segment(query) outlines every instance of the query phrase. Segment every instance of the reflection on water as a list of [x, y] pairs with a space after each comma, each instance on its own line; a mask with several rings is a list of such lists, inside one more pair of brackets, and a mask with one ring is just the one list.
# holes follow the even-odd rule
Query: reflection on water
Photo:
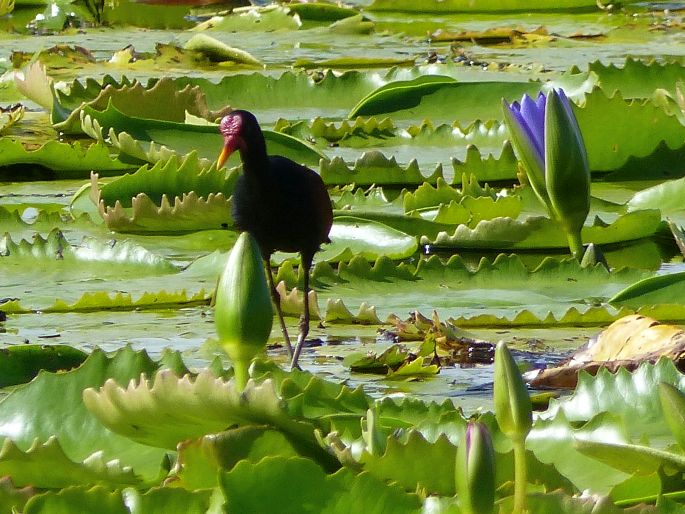
[[[468, 413], [478, 409], [491, 410], [492, 404], [493, 365], [484, 364], [443, 367], [437, 375], [429, 378], [401, 380], [386, 380], [376, 374], [354, 373], [341, 364], [344, 356], [356, 351], [380, 353], [391, 344], [386, 339], [370, 335], [346, 337], [342, 334], [344, 327], [329, 327], [330, 332], [341, 332], [340, 335], [326, 335], [321, 338], [323, 345], [306, 349], [303, 353], [301, 363], [305, 369], [333, 382], [342, 383], [354, 388], [360, 386], [369, 394], [375, 397], [387, 396], [396, 397], [410, 396], [440, 402], [449, 399]], [[518, 328], [512, 331], [486, 329], [474, 331], [480, 338], [494, 342], [503, 339], [511, 346], [514, 357], [523, 369], [538, 368], [556, 364], [579, 346], [585, 343], [588, 337], [596, 333], [598, 329], [536, 329]], [[418, 343], [402, 343], [411, 348], [417, 347]]]

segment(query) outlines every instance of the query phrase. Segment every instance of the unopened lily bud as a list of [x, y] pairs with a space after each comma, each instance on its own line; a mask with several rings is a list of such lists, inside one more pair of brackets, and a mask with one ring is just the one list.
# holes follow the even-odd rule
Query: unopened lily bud
[[562, 90], [554, 90], [548, 95], [545, 113], [545, 180], [550, 201], [556, 216], [570, 233], [579, 233], [589, 212], [590, 204], [590, 173], [587, 155], [581, 132], [569, 101]]
[[486, 426], [479, 422], [469, 422], [464, 438], [457, 450], [455, 473], [456, 487], [461, 512], [465, 514], [490, 514], [494, 511], [495, 489], [495, 455], [490, 434]]
[[243, 232], [238, 238], [228, 257], [225, 268], [218, 283], [215, 304], [215, 323], [221, 346], [233, 362], [237, 382], [242, 390], [247, 381], [249, 364], [253, 358], [264, 350], [271, 331], [273, 318], [273, 308], [264, 270], [260, 250], [254, 238], [248, 232]]
[[511, 142], [523, 165], [532, 188], [547, 209], [551, 218], [560, 222], [568, 236], [570, 249], [579, 260], [582, 256], [581, 230], [589, 212], [590, 202], [590, 172], [585, 144], [570, 102], [561, 89], [552, 91], [546, 96], [540, 93], [535, 101], [526, 94], [520, 102], [503, 102], [504, 121], [509, 131]]
[[532, 405], [529, 394], [520, 372], [508, 348], [505, 343], [499, 342], [496, 347], [494, 367], [494, 406], [496, 419], [501, 430], [508, 438], [518, 441], [525, 440], [532, 426]]

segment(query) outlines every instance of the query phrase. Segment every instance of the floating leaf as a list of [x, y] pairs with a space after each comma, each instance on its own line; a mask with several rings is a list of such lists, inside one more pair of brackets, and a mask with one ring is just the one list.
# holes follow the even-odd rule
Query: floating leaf
[[0, 350], [0, 387], [28, 382], [36, 376], [40, 370], [53, 371], [65, 371], [78, 366], [86, 359], [87, 354], [69, 345], [29, 345], [9, 346]]
[[609, 303], [629, 306], [634, 308], [650, 304], [670, 304], [681, 303], [685, 286], [685, 272], [679, 272], [677, 273], [659, 275], [643, 279], [619, 292], [610, 299]]
[[639, 445], [607, 443], [594, 441], [585, 441], [581, 440], [575, 443], [576, 449], [582, 453], [627, 473], [637, 473], [645, 475], [656, 472], [663, 467], [669, 470], [685, 470], [685, 457], [679, 454]]
[[[181, 123], [185, 121], [187, 114], [209, 119], [215, 119], [220, 113], [209, 112], [203, 92], [198, 86], [188, 86], [179, 90], [174, 80], [164, 76], [148, 87], [138, 82], [120, 84], [103, 82], [102, 88], [93, 92], [95, 98], [91, 98], [79, 83], [74, 83], [71, 100], [76, 100], [80, 95], [86, 100], [69, 111], [70, 102], [61, 102], [52, 117], [56, 129], [68, 133], [82, 133], [81, 120], [81, 112], [86, 106], [97, 111], [105, 111], [110, 104], [122, 113], [139, 118], [177, 122]], [[59, 113], [64, 113], [60, 120]], [[92, 88], [92, 83], [86, 83]]]
[[[162, 371], [156, 374], [153, 384], [145, 381], [135, 387], [124, 389], [113, 380], [107, 381], [99, 391], [91, 389], [84, 393], [84, 402], [88, 409], [106, 426], [118, 433], [144, 444], [172, 449], [182, 440], [200, 437], [205, 434], [218, 432], [228, 426], [252, 424], [261, 425], [267, 424], [281, 431], [300, 452], [328, 466], [334, 465], [316, 441], [314, 434], [314, 426], [302, 420], [293, 419], [286, 411], [272, 381], [266, 380], [259, 384], [249, 381], [243, 391], [239, 391], [234, 381], [226, 382], [207, 371], [200, 373], [194, 380], [187, 376], [180, 378], [169, 372]], [[168, 421], [160, 426], [160, 416]], [[174, 423], [169, 422], [171, 415]]]
[[199, 53], [208, 57], [210, 61], [215, 62], [231, 61], [243, 64], [262, 66], [261, 62], [246, 51], [232, 47], [213, 38], [204, 34], [196, 34], [184, 44], [184, 49]]
[[638, 192], [628, 201], [627, 206], [629, 211], [633, 211], [643, 209], [660, 209], [666, 213], [683, 209], [682, 199], [685, 194], [685, 178], [667, 181]]
[[317, 255], [317, 259], [335, 262], [343, 260], [349, 260], [356, 255], [371, 261], [375, 261], [383, 255], [393, 259], [401, 259], [409, 257], [417, 251], [418, 245], [416, 238], [381, 223], [351, 216], [336, 216], [330, 234], [331, 244], [324, 246], [322, 251]]
[[64, 261], [71, 262], [80, 262], [79, 267], [91, 262], [94, 266], [105, 263], [108, 268], [117, 264], [116, 274], [124, 273], [127, 268], [146, 268], [148, 273], [153, 272], [161, 274], [177, 271], [176, 267], [165, 259], [149, 252], [143, 248], [129, 241], [117, 243], [100, 241], [93, 238], [86, 238], [78, 247], [72, 247], [65, 238], [61, 231], [55, 229], [44, 239], [37, 234], [34, 242], [30, 243], [25, 240], [16, 243], [6, 234], [0, 241], [0, 256], [11, 264], [13, 260], [16, 266], [24, 266], [27, 259], [43, 260], [43, 267], [51, 265], [60, 268], [64, 268]]
[[[366, 512], [416, 513], [420, 511], [421, 503], [416, 495], [405, 493], [398, 485], [390, 485], [366, 473], [356, 475], [345, 469], [333, 475], [326, 475], [322, 469], [310, 461], [300, 458], [269, 457], [255, 464], [243, 460], [232, 470], [221, 475], [221, 485], [224, 492], [231, 500], [231, 508], [238, 512], [250, 512], [290, 514], [306, 512], [347, 512], [359, 509]], [[273, 495], [279, 496], [283, 502], [273, 502]], [[278, 478], [288, 476], [291, 480], [284, 482]]]
[[142, 193], [137, 195], [131, 199], [131, 209], [125, 209], [119, 201], [115, 202], [114, 206], [106, 206], [103, 200], [98, 201], [98, 207], [101, 215], [109, 229], [121, 232], [146, 233], [178, 231], [179, 232], [224, 228], [231, 223], [230, 200], [226, 199], [222, 193], [208, 195], [207, 199], [198, 197], [196, 193], [192, 192], [175, 197], [172, 205], [165, 193], [159, 205], [155, 204], [146, 194]]
[[320, 170], [321, 177], [327, 185], [344, 185], [350, 183], [354, 183], [361, 186], [368, 186], [377, 184], [390, 185], [414, 185], [423, 183], [424, 181], [435, 182], [437, 178], [442, 176], [442, 168], [438, 165], [430, 176], [424, 176], [420, 170], [417, 161], [413, 160], [404, 168], [398, 164], [394, 158], [388, 158], [378, 151], [366, 152], [356, 160], [352, 168], [347, 165], [344, 160], [336, 157], [330, 161], [321, 161]]
[[356, 9], [338, 4], [326, 2], [310, 2], [306, 3], [296, 3], [288, 4], [288, 9], [300, 16], [301, 19], [306, 20], [329, 22], [337, 21], [357, 15], [358, 11]]
[[35, 497], [28, 503], [24, 512], [28, 514], [35, 514], [49, 512], [61, 513], [72, 512], [97, 512], [101, 514], [135, 514], [164, 512], [170, 514], [204, 514], [208, 512], [212, 504], [211, 491], [189, 491], [184, 489], [163, 487], [151, 489], [144, 493], [132, 488], [121, 490], [116, 490], [103, 486], [96, 486], [92, 488], [82, 487], [71, 487], [55, 492], [47, 492]]
[[395, 1], [391, 0], [374, 0], [368, 9], [374, 11], [431, 12], [449, 13], [454, 12], [514, 12], [521, 11], [528, 12], [532, 10], [548, 11], [582, 9], [595, 9], [597, 5], [590, 0], [563, 0], [559, 2], [555, 2], [548, 0], [536, 3], [534, 7], [527, 6], [516, 0], [508, 0], [503, 3], [496, 0], [484, 0], [475, 5], [466, 0], [448, 0], [444, 1], [426, 0], [415, 2], [404, 0]]
[[[216, 159], [221, 148], [222, 138], [216, 125], [198, 125], [132, 117], [121, 112], [110, 103], [105, 111], [98, 111], [86, 105], [81, 114], [82, 129], [90, 136], [99, 140], [109, 137], [113, 144], [123, 152], [144, 161], [166, 160], [174, 154], [185, 155], [195, 151], [207, 166]], [[269, 154], [279, 154], [308, 165], [316, 165], [325, 156], [317, 150], [305, 143], [287, 135], [263, 130]]]
[[125, 163], [111, 155], [109, 149], [102, 143], [93, 144], [85, 148], [78, 142], [71, 144], [61, 143], [53, 139], [34, 149], [28, 149], [18, 140], [7, 138], [0, 138], [0, 166], [9, 166], [17, 164], [36, 164], [57, 171], [60, 178], [84, 177], [94, 169], [100, 170], [103, 175], [117, 174], [132, 169], [133, 165]]
[[[55, 436], [65, 456], [76, 463], [82, 462], [98, 451], [94, 464], [102, 466], [108, 461], [116, 460], [121, 468], [132, 467], [135, 475], [144, 482], [149, 482], [158, 476], [164, 456], [162, 451], [135, 443], [128, 439], [114, 434], [106, 429], [86, 410], [81, 397], [83, 390], [89, 387], [99, 387], [109, 377], [125, 383], [136, 378], [142, 373], [152, 373], [157, 367], [146, 354], [126, 348], [111, 358], [99, 350], [95, 350], [79, 369], [64, 373], [41, 373], [30, 383], [19, 386], [0, 402], [0, 435], [23, 452], [28, 451], [37, 442], [46, 442]], [[46, 473], [44, 478], [49, 479], [53, 473]]]
[[[462, 225], [457, 228], [453, 234], [441, 233], [433, 241], [423, 236], [420, 244], [432, 244], [442, 248], [512, 248], [519, 249], [542, 248], [562, 248], [568, 245], [563, 234], [557, 225], [548, 218], [535, 217], [520, 221], [509, 218], [499, 218], [481, 221], [472, 229]], [[593, 224], [582, 228], [582, 240], [603, 245], [638, 239], [654, 235], [661, 223], [661, 217], [658, 210], [642, 210], [632, 212], [619, 217], [611, 224], [607, 224], [596, 218]]]
[[[289, 7], [272, 4], [261, 6], [248, 6], [235, 8], [228, 14], [221, 16], [214, 16], [196, 26], [193, 30], [198, 31], [214, 31], [238, 33], [253, 32], [265, 32], [299, 30], [302, 24], [299, 16], [293, 13]], [[255, 60], [252, 64], [259, 63]]]
[[24, 486], [29, 485], [44, 488], [59, 488], [76, 485], [85, 485], [105, 482], [106, 483], [124, 485], [142, 485], [141, 477], [137, 476], [129, 466], [123, 466], [117, 459], [106, 461], [101, 453], [96, 451], [81, 462], [74, 462], [69, 458], [60, 445], [57, 438], [52, 436], [45, 443], [41, 443], [37, 440], [26, 451], [22, 451], [11, 439], [6, 438], [0, 450], [0, 471], [3, 475], [10, 476], [16, 485]]
[[235, 465], [244, 460], [255, 463], [266, 457], [273, 456], [295, 457], [299, 455], [294, 447], [282, 433], [271, 428], [260, 426], [248, 425], [224, 431], [217, 434], [206, 435], [198, 439], [181, 442], [179, 446], [179, 453], [174, 476], [174, 484], [192, 490], [212, 488], [218, 486], [219, 470], [230, 471]]
[[[587, 149], [590, 168], [594, 171], [608, 171], [620, 169], [629, 161], [630, 157], [645, 158], [651, 155], [664, 142], [667, 149], [682, 149], [685, 138], [685, 128], [675, 116], [671, 116], [650, 100], [640, 99], [626, 101], [619, 92], [608, 98], [603, 91], [597, 89], [585, 97], [583, 107], [574, 109]], [[645, 137], [636, 138], [628, 127], [640, 126]]]
[[130, 207], [133, 198], [142, 193], [158, 205], [161, 204], [162, 196], [169, 198], [176, 198], [192, 192], [202, 198], [207, 198], [211, 195], [220, 193], [227, 197], [231, 195], [238, 176], [237, 170], [220, 171], [213, 167], [202, 169], [196, 154], [192, 152], [182, 160], [173, 155], [168, 161], [156, 163], [154, 166], [144, 165], [134, 173], [125, 175], [98, 188], [97, 175], [91, 175], [91, 195], [109, 207], [118, 201], [125, 207]]
[[[499, 101], [503, 98], [519, 98], [524, 94], [532, 95], [540, 89], [539, 84], [520, 82], [459, 82], [450, 77], [437, 75], [427, 75], [413, 80], [392, 82], [381, 87], [364, 98], [350, 111], [348, 118], [392, 113], [394, 119], [414, 118], [418, 116], [437, 120], [460, 121], [478, 118], [482, 120], [499, 118]], [[445, 105], [454, 106], [453, 110], [445, 109]], [[483, 106], [492, 105], [490, 109]], [[470, 106], [478, 106], [477, 110]]]

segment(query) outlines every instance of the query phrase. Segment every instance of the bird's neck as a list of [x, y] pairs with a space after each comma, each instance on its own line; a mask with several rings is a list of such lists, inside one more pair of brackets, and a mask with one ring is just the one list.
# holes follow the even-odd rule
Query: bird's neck
[[247, 175], [256, 177], [266, 173], [269, 163], [265, 142], [263, 140], [260, 142], [252, 142], [249, 149], [240, 149], [240, 153], [243, 166], [243, 170]]

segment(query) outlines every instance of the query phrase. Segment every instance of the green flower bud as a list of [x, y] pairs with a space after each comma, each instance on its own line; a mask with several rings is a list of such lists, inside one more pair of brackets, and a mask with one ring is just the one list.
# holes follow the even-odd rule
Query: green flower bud
[[515, 441], [524, 441], [532, 426], [532, 405], [529, 394], [520, 372], [506, 344], [499, 342], [496, 347], [494, 369], [494, 406], [496, 419], [501, 430], [507, 437]]
[[249, 365], [252, 359], [264, 350], [271, 331], [273, 319], [273, 309], [269, 289], [267, 283], [260, 250], [254, 238], [248, 232], [243, 232], [238, 238], [228, 257], [225, 268], [218, 282], [215, 304], [215, 324], [220, 343], [233, 362], [236, 379], [241, 390], [247, 382]]
[[583, 139], [576, 119], [569, 101], [562, 91], [553, 91], [548, 95], [545, 113], [545, 179], [552, 209], [569, 234], [579, 234], [589, 212], [590, 204], [590, 173], [587, 155]]
[[464, 438], [457, 450], [455, 473], [455, 483], [461, 511], [465, 514], [492, 514], [494, 510], [495, 492], [495, 455], [490, 434], [486, 426], [478, 422], [469, 422]]

